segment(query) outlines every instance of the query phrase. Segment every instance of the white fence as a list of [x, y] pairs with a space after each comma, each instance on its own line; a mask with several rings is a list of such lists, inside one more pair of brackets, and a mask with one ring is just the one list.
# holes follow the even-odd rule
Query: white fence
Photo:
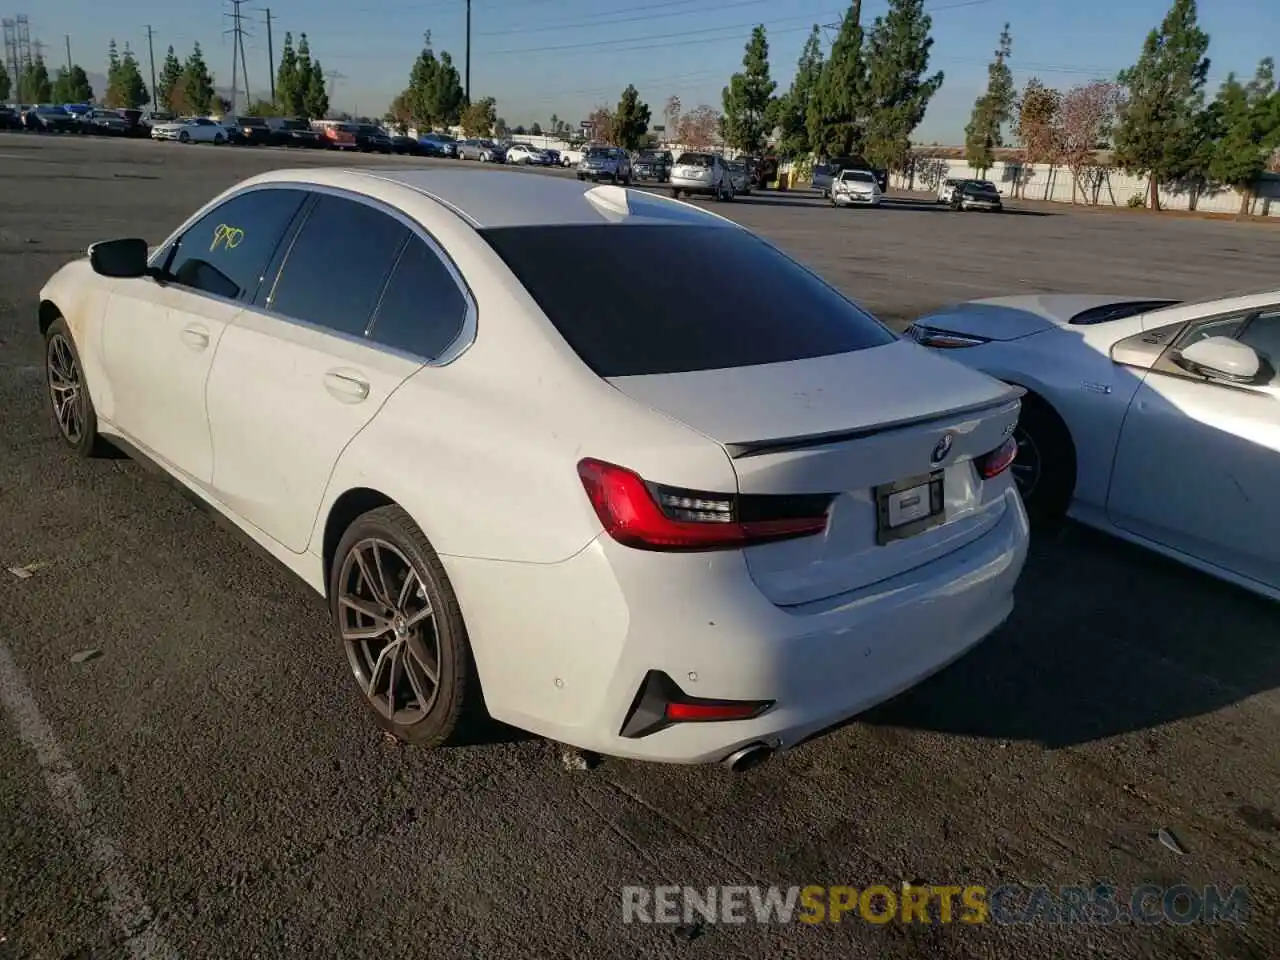
[[[1066, 167], [1000, 161], [987, 171], [978, 171], [964, 160], [916, 156], [914, 168], [909, 174], [893, 174], [890, 185], [901, 189], [931, 191], [945, 178], [983, 178], [994, 182], [1003, 195], [1014, 198], [1111, 206], [1127, 206], [1133, 196], [1147, 197], [1148, 178], [1127, 175], [1116, 169], [1099, 167], [1086, 170], [1077, 182]], [[1170, 184], [1161, 186], [1160, 199], [1163, 209], [1233, 214], [1240, 213], [1242, 195], [1234, 189], [1216, 186]], [[1264, 174], [1258, 184], [1248, 212], [1254, 215], [1280, 217], [1280, 174]]]

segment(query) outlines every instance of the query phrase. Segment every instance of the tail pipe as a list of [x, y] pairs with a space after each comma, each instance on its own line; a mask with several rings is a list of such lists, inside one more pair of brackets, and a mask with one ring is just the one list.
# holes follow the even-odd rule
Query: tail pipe
[[764, 743], [758, 742], [742, 748], [726, 757], [722, 762], [723, 766], [735, 773], [743, 773], [767, 761], [774, 754], [775, 749]]

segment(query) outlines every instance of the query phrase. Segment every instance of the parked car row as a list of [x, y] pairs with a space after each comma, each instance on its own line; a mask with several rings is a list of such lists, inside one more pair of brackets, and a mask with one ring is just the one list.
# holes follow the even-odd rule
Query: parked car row
[[109, 136], [144, 137], [150, 133], [141, 110], [113, 109], [83, 105], [44, 105], [0, 104], [0, 130], [24, 130], [43, 133], [73, 133]]

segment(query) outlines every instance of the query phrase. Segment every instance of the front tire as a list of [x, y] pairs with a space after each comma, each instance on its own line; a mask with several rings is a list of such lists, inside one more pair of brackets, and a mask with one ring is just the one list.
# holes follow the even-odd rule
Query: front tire
[[482, 696], [460, 607], [444, 568], [424, 534], [402, 508], [393, 504], [362, 515], [347, 529], [336, 549], [329, 579], [330, 612], [359, 689], [381, 728], [403, 742], [430, 747], [443, 746], [454, 739], [466, 714], [482, 708]]
[[226, 142], [225, 137], [221, 134], [216, 134], [212, 142], [216, 145], [222, 145]]
[[83, 368], [69, 326], [62, 317], [57, 317], [46, 332], [46, 380], [51, 412], [63, 442], [81, 457], [90, 458], [106, 455], [110, 450], [110, 444], [98, 433], [96, 413], [84, 379]]
[[189, 143], [190, 139], [189, 134], [185, 131], [181, 131], [178, 137], [178, 141], [181, 143]]

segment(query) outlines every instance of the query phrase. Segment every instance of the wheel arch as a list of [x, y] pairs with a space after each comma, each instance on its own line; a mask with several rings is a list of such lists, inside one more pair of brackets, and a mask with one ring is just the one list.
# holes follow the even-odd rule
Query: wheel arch
[[328, 597], [332, 567], [337, 547], [347, 529], [361, 516], [371, 511], [385, 506], [398, 505], [395, 500], [382, 492], [368, 487], [358, 487], [347, 490], [336, 499], [330, 508], [325, 522], [322, 543], [322, 573], [324, 580], [325, 596]]
[[41, 299], [39, 303], [38, 314], [39, 329], [42, 336], [47, 334], [48, 330], [55, 320], [63, 316], [62, 312], [52, 300], [46, 299]]
[[1078, 483], [1078, 457], [1075, 438], [1069, 424], [1062, 414], [1048, 397], [1028, 380], [1020, 381], [1016, 379], [1001, 378], [1011, 385], [1021, 387], [1026, 392], [1022, 399], [1023, 407], [1036, 407], [1052, 418], [1061, 430], [1067, 441], [1066, 452], [1068, 456], [1070, 467], [1071, 490], [1073, 496]]

